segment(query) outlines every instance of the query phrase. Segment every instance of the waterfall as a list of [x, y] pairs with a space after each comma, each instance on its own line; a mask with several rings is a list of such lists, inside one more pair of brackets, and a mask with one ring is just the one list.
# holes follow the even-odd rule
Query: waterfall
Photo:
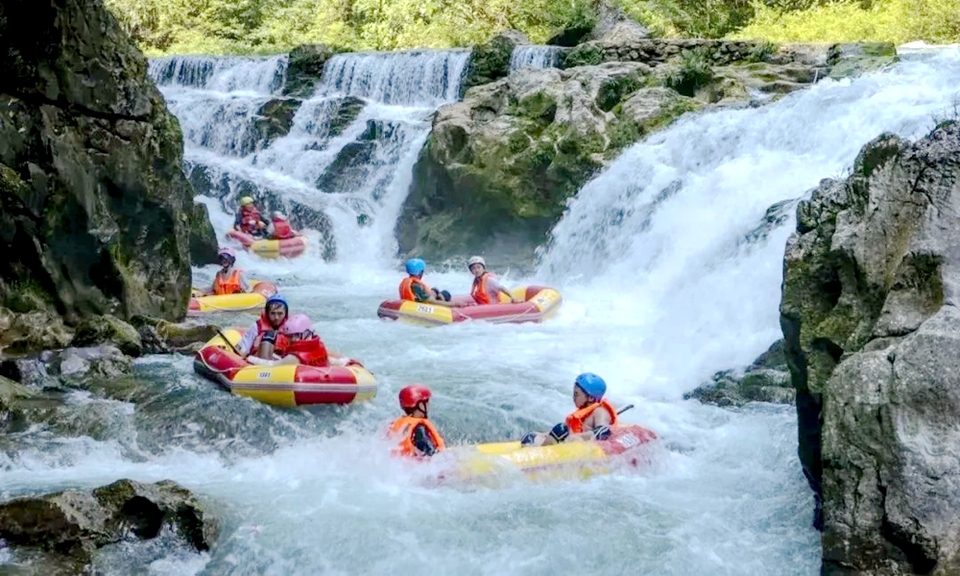
[[509, 66], [510, 71], [526, 67], [533, 68], [546, 68], [557, 67], [560, 65], [563, 48], [554, 46], [534, 45], [521, 45], [515, 47], [511, 55]]
[[[321, 256], [354, 261], [384, 261], [397, 251], [393, 231], [412, 176], [412, 167], [428, 133], [432, 113], [441, 105], [457, 99], [469, 54], [469, 50], [437, 51], [423, 50], [399, 53], [362, 53], [334, 55], [328, 62], [313, 95], [302, 101], [282, 96], [287, 57], [253, 58], [170, 57], [151, 61], [149, 70], [181, 124], [185, 140], [185, 164], [193, 182], [215, 210], [233, 214], [239, 196], [252, 194], [294, 215], [296, 224], [320, 230]], [[269, 109], [295, 109], [284, 134], [271, 137], [269, 131], [278, 129]]]

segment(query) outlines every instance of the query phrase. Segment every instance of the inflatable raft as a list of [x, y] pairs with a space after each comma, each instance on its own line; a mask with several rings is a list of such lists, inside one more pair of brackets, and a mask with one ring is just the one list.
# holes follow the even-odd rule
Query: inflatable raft
[[236, 395], [247, 396], [271, 405], [283, 407], [291, 407], [330, 404], [348, 404], [372, 399], [376, 394], [376, 382], [372, 374], [357, 362], [352, 361], [346, 366], [316, 366], [301, 364], [286, 364], [271, 366], [253, 365], [232, 350], [240, 341], [243, 330], [228, 329], [221, 332], [229, 342], [218, 336], [206, 343], [195, 356], [194, 368], [197, 373], [215, 382]]
[[265, 258], [272, 258], [285, 257], [290, 258], [298, 256], [304, 253], [307, 247], [308, 241], [304, 235], [282, 240], [256, 238], [246, 233], [235, 230], [229, 230], [226, 235], [240, 242], [246, 250]]
[[501, 302], [496, 304], [479, 305], [468, 295], [455, 295], [447, 305], [399, 300], [383, 301], [379, 307], [377, 316], [423, 325], [439, 325], [472, 320], [481, 320], [500, 323], [542, 322], [555, 314], [562, 303], [562, 298], [559, 292], [551, 288], [538, 286], [518, 287], [510, 292], [522, 303]]
[[[277, 288], [273, 283], [262, 281], [251, 281], [252, 287], [252, 292], [235, 294], [195, 296], [189, 300], [187, 316], [198, 316], [210, 313], [242, 311], [258, 309], [263, 307], [267, 298], [277, 293]], [[194, 292], [200, 292], [195, 287]]]
[[447, 450], [454, 463], [437, 478], [439, 483], [475, 482], [520, 471], [529, 479], [536, 481], [560, 479], [580, 479], [601, 474], [607, 474], [616, 469], [642, 468], [649, 464], [651, 443], [658, 438], [654, 431], [639, 425], [614, 426], [609, 439], [601, 441], [575, 441], [540, 447], [522, 447], [519, 441], [483, 444]]

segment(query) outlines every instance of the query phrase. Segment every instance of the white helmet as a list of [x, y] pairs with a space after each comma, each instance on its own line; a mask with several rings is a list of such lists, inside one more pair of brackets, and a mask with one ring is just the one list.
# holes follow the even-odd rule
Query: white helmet
[[287, 219], [285, 215], [282, 212], [278, 211], [274, 211], [272, 214], [272, 218], [281, 220], [285, 220]]
[[486, 268], [486, 264], [484, 258], [479, 256], [472, 256], [468, 261], [468, 268], [475, 264], [479, 264]]

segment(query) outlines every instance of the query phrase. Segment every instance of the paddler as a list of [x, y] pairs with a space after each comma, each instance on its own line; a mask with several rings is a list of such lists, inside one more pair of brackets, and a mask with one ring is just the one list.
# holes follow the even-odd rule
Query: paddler
[[399, 291], [400, 299], [409, 301], [437, 303], [443, 305], [451, 299], [449, 292], [430, 288], [422, 279], [425, 269], [425, 262], [421, 259], [417, 258], [413, 258], [406, 261], [405, 267], [408, 277], [402, 280], [399, 287]]
[[437, 429], [428, 418], [428, 406], [431, 395], [430, 389], [420, 384], [414, 384], [405, 387], [399, 391], [399, 403], [405, 414], [394, 421], [390, 427], [387, 434], [388, 438], [399, 442], [398, 447], [393, 450], [394, 454], [406, 457], [423, 458], [432, 456], [445, 448], [445, 442]]
[[476, 303], [480, 305], [494, 304], [499, 303], [499, 294], [504, 294], [512, 304], [521, 302], [512, 296], [513, 295], [497, 281], [495, 276], [486, 269], [486, 263], [483, 257], [479, 256], [473, 256], [468, 261], [468, 268], [474, 276], [473, 284], [470, 293]]
[[577, 409], [568, 416], [565, 421], [557, 424], [547, 433], [528, 432], [521, 440], [522, 446], [541, 446], [570, 441], [597, 440], [605, 440], [611, 435], [610, 427], [617, 424], [617, 409], [604, 398], [606, 391], [606, 382], [594, 373], [581, 373], [575, 380], [573, 390], [573, 401]]

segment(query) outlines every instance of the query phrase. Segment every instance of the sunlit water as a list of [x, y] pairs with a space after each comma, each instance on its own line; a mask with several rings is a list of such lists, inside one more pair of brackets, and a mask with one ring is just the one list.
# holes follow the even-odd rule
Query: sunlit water
[[[766, 210], [776, 202], [797, 200], [822, 177], [842, 175], [862, 144], [886, 129], [914, 138], [933, 126], [933, 118], [948, 108], [960, 81], [960, 55], [956, 50], [902, 62], [895, 70], [851, 81], [826, 82], [763, 108], [708, 113], [682, 122], [625, 152], [611, 168], [583, 189], [556, 230], [534, 279], [499, 270], [508, 284], [543, 281], [560, 289], [566, 298], [558, 317], [541, 325], [466, 324], [429, 329], [376, 319], [377, 303], [394, 296], [401, 274], [396, 264], [365, 260], [366, 240], [342, 248], [337, 263], [323, 264], [313, 250], [299, 260], [269, 262], [241, 253], [238, 263], [256, 277], [277, 281], [295, 310], [310, 313], [329, 347], [361, 360], [378, 378], [380, 394], [369, 404], [316, 410], [280, 410], [228, 394], [194, 375], [190, 357], [151, 357], [137, 362], [138, 378], [74, 394], [56, 424], [36, 426], [9, 439], [0, 453], [0, 497], [103, 484], [124, 477], [147, 481], [172, 478], [199, 494], [222, 521], [221, 539], [211, 552], [199, 555], [167, 546], [126, 544], [100, 555], [98, 565], [111, 573], [192, 574], [816, 574], [820, 568], [819, 535], [810, 528], [813, 501], [797, 463], [794, 408], [760, 405], [726, 411], [681, 398], [716, 370], [747, 364], [778, 336], [777, 311], [783, 243], [793, 224], [791, 206], [777, 225], [761, 227]], [[392, 460], [377, 433], [397, 414], [396, 391], [409, 382], [425, 382], [435, 391], [431, 415], [452, 445], [517, 437], [529, 429], [546, 429], [569, 412], [572, 377], [587, 369], [606, 378], [613, 403], [637, 405], [623, 418], [654, 428], [663, 439], [650, 468], [637, 473], [536, 485], [508, 476], [497, 486], [429, 488], [430, 467]], [[431, 285], [464, 293], [471, 282], [467, 270], [427, 271]], [[232, 219], [215, 200], [207, 200], [220, 238]], [[253, 316], [221, 316], [224, 325], [252, 322]], [[210, 282], [214, 269], [197, 269], [196, 283]]]

